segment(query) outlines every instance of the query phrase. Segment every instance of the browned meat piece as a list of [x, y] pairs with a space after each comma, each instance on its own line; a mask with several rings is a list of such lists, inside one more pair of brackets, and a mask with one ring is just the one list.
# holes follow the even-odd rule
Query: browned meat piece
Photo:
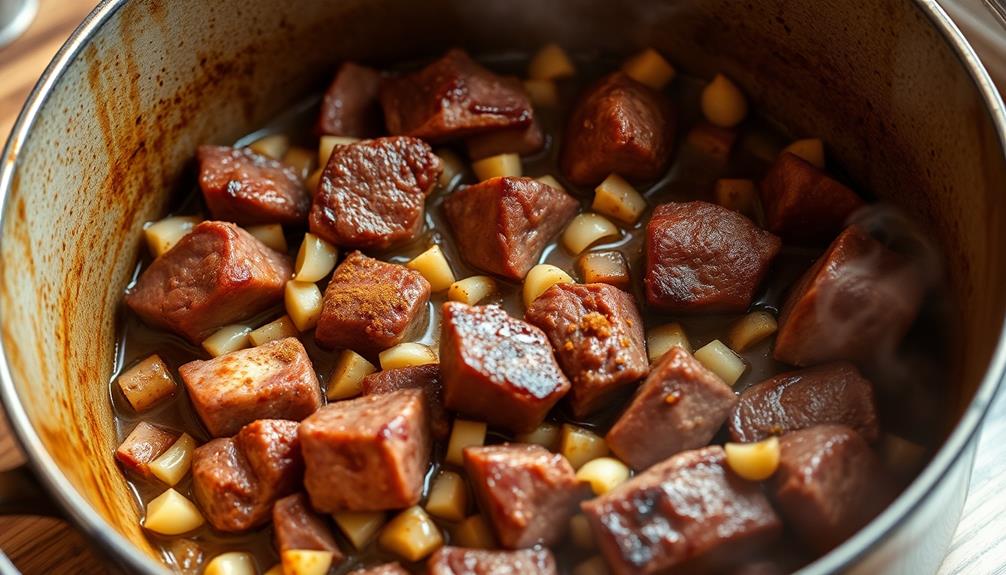
[[561, 366], [571, 383], [570, 399], [574, 417], [582, 418], [604, 407], [613, 396], [646, 376], [649, 366], [646, 351], [642, 320], [631, 295], [607, 284], [556, 284], [534, 301], [525, 314], [526, 321], [539, 328], [548, 336]]
[[214, 219], [233, 222], [243, 226], [269, 223], [302, 224], [306, 219], [311, 202], [311, 198], [294, 169], [276, 160], [256, 153], [250, 149], [203, 145], [199, 147], [197, 154], [199, 165], [199, 183], [206, 204]]
[[381, 132], [383, 125], [378, 94], [381, 78], [380, 72], [351, 62], [345, 62], [340, 67], [324, 96], [315, 130], [318, 135], [331, 135], [364, 138], [376, 136]]
[[644, 279], [647, 303], [656, 310], [672, 313], [703, 312], [742, 312], [747, 309], [770, 264], [782, 247], [779, 238], [760, 229], [745, 217], [724, 207], [700, 201], [662, 204], [655, 209], [646, 229], [646, 271]]
[[397, 562], [392, 562], [352, 571], [349, 575], [411, 575], [410, 572], [405, 569]]
[[423, 225], [423, 213], [426, 196], [437, 182], [443, 168], [439, 159], [424, 141], [414, 138], [390, 136], [336, 147], [323, 171], [311, 210], [309, 222], [311, 232], [338, 246], [366, 249], [385, 249], [413, 239]]
[[823, 171], [794, 154], [783, 152], [778, 156], [759, 187], [768, 230], [780, 236], [788, 242], [808, 244], [826, 244], [841, 231], [850, 215], [865, 204], [863, 200], [853, 191], [830, 177]]
[[197, 360], [181, 366], [179, 372], [185, 384], [195, 410], [211, 435], [218, 437], [230, 435], [246, 424], [259, 419], [283, 419], [299, 421], [312, 413], [322, 405], [320, 387], [312, 364], [302, 344], [297, 338], [289, 337], [252, 348], [232, 352], [207, 361]]
[[853, 428], [869, 442], [877, 441], [880, 432], [873, 387], [852, 364], [842, 362], [813, 367], [777, 375], [745, 390], [730, 415], [729, 427], [732, 440], [740, 442], [753, 442], [777, 435], [822, 424], [842, 424]]
[[431, 556], [427, 563], [427, 572], [431, 575], [558, 575], [555, 559], [548, 549], [529, 549], [517, 551], [494, 551], [446, 546], [441, 548]]
[[384, 370], [366, 376], [362, 382], [363, 395], [389, 393], [403, 389], [419, 389], [423, 390], [427, 405], [433, 437], [440, 440], [446, 439], [450, 431], [450, 419], [443, 406], [439, 364], [424, 365]]
[[737, 399], [732, 389], [691, 355], [679, 347], [673, 347], [659, 359], [631, 403], [612, 427], [605, 438], [612, 452], [635, 469], [642, 470], [679, 452], [706, 446], [727, 418]]
[[780, 511], [794, 529], [809, 545], [822, 554], [838, 545], [870, 521], [893, 499], [895, 492], [892, 481], [886, 474], [879, 460], [862, 437], [849, 427], [837, 425], [825, 425], [792, 432], [782, 436], [779, 468], [771, 480], [771, 491]]
[[491, 524], [501, 546], [511, 549], [529, 548], [537, 545], [550, 546], [559, 542], [564, 535], [570, 518], [575, 514], [577, 505], [588, 493], [576, 478], [574, 469], [562, 455], [552, 453], [542, 446], [526, 444], [506, 444], [465, 448], [464, 453], [464, 465], [480, 507]]
[[529, 155], [539, 151], [545, 146], [545, 137], [538, 123], [534, 120], [529, 126], [510, 129], [493, 131], [469, 138], [466, 142], [470, 159], [474, 161], [505, 153], [515, 153], [521, 155]]
[[858, 225], [852, 225], [839, 235], [825, 253], [799, 281], [788, 297], [779, 316], [779, 328], [773, 354], [775, 359], [798, 366], [814, 365], [830, 361], [845, 360], [864, 365], [889, 357], [894, 351], [914, 320], [923, 296], [924, 283], [909, 262], [874, 239]]
[[662, 94], [632, 79], [619, 71], [603, 78], [582, 95], [572, 113], [566, 129], [561, 152], [560, 163], [563, 174], [573, 183], [581, 185], [597, 184], [613, 172], [627, 179], [637, 181], [653, 180], [663, 175], [668, 166], [673, 144], [675, 124], [673, 111], [669, 100]]
[[419, 272], [398, 264], [383, 262], [366, 256], [359, 252], [351, 252], [337, 267], [325, 291], [322, 311], [315, 332], [315, 339], [322, 347], [351, 349], [364, 354], [381, 351], [402, 342], [424, 316], [431, 289], [429, 282]]
[[729, 157], [737, 136], [734, 130], [713, 125], [707, 122], [700, 122], [689, 131], [686, 137], [687, 145], [700, 153], [708, 159], [720, 164], [725, 163]]
[[285, 283], [291, 277], [292, 269], [287, 257], [270, 249], [241, 228], [229, 223], [211, 221], [200, 223], [170, 250], [153, 261], [125, 297], [126, 304], [149, 325], [178, 333], [197, 345], [221, 326], [241, 321], [262, 312], [282, 300]]
[[404, 508], [414, 505], [420, 500], [431, 448], [426, 407], [422, 390], [404, 389], [393, 393], [371, 395], [327, 405], [301, 423], [300, 436], [306, 467], [305, 486], [315, 509], [327, 513], [342, 511], [373, 511]]
[[475, 62], [462, 50], [452, 49], [442, 57], [418, 71], [404, 76], [385, 80], [380, 89], [380, 97], [389, 134], [412, 136], [432, 141], [444, 141], [492, 130], [527, 126], [532, 120], [533, 114], [531, 104], [518, 79], [500, 77]]
[[227, 532], [240, 532], [265, 524], [269, 520], [273, 503], [280, 498], [295, 492], [303, 475], [303, 465], [298, 438], [298, 424], [292, 421], [272, 420], [258, 420], [244, 427], [232, 438], [215, 439], [195, 449], [192, 461], [192, 478], [194, 495], [207, 519], [215, 529]]
[[339, 563], [343, 557], [331, 530], [322, 517], [311, 509], [307, 497], [302, 493], [297, 493], [278, 500], [274, 505], [272, 511], [273, 525], [277, 546], [280, 552], [288, 550], [311, 550], [330, 551], [336, 554], [333, 563]]
[[170, 447], [179, 437], [178, 433], [141, 421], [133, 429], [117, 449], [115, 455], [116, 460], [127, 470], [135, 473], [147, 479], [153, 478], [148, 465]]
[[722, 447], [713, 446], [680, 453], [654, 466], [611, 491], [582, 505], [602, 554], [615, 575], [641, 575], [702, 568], [715, 572], [730, 564], [743, 560], [747, 554], [771, 541], [781, 530], [781, 522], [757, 483], [743, 480], [728, 470]]
[[538, 328], [511, 317], [500, 307], [493, 305], [475, 307], [456, 302], [446, 302], [443, 306], [440, 347], [441, 361], [440, 365], [445, 407], [516, 432], [531, 430], [543, 421], [547, 413], [570, 389], [570, 384], [556, 362], [547, 338]]
[[462, 255], [472, 266], [519, 281], [535, 265], [548, 241], [559, 232], [576, 213], [579, 206], [577, 201], [566, 193], [530, 178], [497, 177], [457, 190], [444, 201], [444, 209]]

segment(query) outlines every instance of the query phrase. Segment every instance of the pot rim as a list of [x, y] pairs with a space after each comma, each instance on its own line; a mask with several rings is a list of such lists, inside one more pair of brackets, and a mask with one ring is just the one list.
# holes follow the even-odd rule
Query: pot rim
[[[1004, 325], [985, 374], [965, 412], [931, 461], [900, 496], [867, 526], [837, 548], [803, 568], [800, 573], [806, 575], [840, 572], [880, 544], [919, 507], [959, 460], [977, 433], [992, 403], [1000, 389], [1006, 367], [1006, 325]], [[8, 364], [6, 351], [0, 339], [0, 396], [12, 430], [40, 482], [77, 527], [108, 556], [131, 571], [153, 575], [170, 573], [163, 565], [155, 564], [96, 512], [64, 475], [43, 445], [18, 396]], [[0, 157], [0, 232], [6, 220], [8, 197], [19, 155], [41, 109], [67, 69], [99, 30], [128, 0], [101, 0], [98, 6], [85, 18], [53, 58], [32, 90], [16, 121]], [[999, 93], [973, 48], [936, 0], [911, 0], [950, 46], [978, 89], [995, 126], [1001, 151], [1006, 162], [1006, 113]]]

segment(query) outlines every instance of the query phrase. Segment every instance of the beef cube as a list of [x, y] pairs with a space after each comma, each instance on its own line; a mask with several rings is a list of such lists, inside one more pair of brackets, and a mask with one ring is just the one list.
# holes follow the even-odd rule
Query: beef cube
[[187, 388], [193, 407], [212, 436], [219, 437], [234, 434], [239, 428], [258, 419], [283, 419], [299, 421], [312, 413], [322, 405], [320, 387], [311, 362], [303, 346], [297, 338], [289, 337], [252, 348], [232, 352], [207, 361], [197, 360], [181, 366], [179, 372]]
[[707, 122], [700, 122], [689, 131], [686, 137], [686, 142], [688, 146], [702, 154], [706, 158], [722, 165], [728, 160], [737, 136], [734, 130], [717, 126]]
[[466, 142], [469, 158], [474, 161], [505, 153], [515, 153], [523, 156], [532, 154], [541, 150], [545, 144], [545, 137], [538, 123], [534, 121], [527, 126], [503, 130], [497, 130], [469, 138]]
[[300, 432], [302, 450], [306, 465], [305, 486], [315, 509], [328, 513], [343, 511], [375, 511], [404, 508], [417, 504], [422, 494], [423, 478], [428, 466], [431, 447], [427, 409], [422, 390], [404, 389], [393, 393], [371, 395], [327, 405], [302, 422]]
[[457, 240], [456, 244], [465, 260], [473, 266], [512, 279], [521, 280], [537, 262], [545, 246], [577, 212], [579, 203], [565, 192], [530, 178], [498, 177], [458, 189], [444, 201], [445, 214]]
[[331, 551], [336, 555], [332, 563], [338, 563], [343, 557], [331, 530], [322, 517], [311, 509], [307, 497], [302, 493], [297, 493], [278, 500], [273, 506], [272, 515], [277, 546], [280, 552], [291, 550], [308, 550]]
[[298, 437], [298, 424], [292, 421], [272, 420], [259, 420], [243, 427], [235, 437], [214, 439], [194, 450], [192, 461], [192, 478], [194, 495], [207, 519], [215, 529], [226, 532], [240, 532], [268, 523], [273, 503], [279, 499], [296, 491], [303, 475], [303, 464]]
[[199, 183], [206, 204], [214, 219], [233, 222], [243, 226], [272, 223], [289, 224], [301, 224], [306, 220], [312, 199], [295, 170], [279, 161], [259, 154], [248, 148], [236, 148], [204, 145], [198, 148], [197, 155], [199, 166]]
[[760, 229], [745, 217], [724, 207], [700, 201], [662, 204], [655, 209], [646, 229], [646, 269], [644, 281], [647, 303], [656, 310], [672, 313], [703, 312], [743, 312], [747, 309], [770, 264], [782, 247], [779, 238]]
[[799, 366], [814, 365], [831, 361], [846, 360], [867, 367], [879, 359], [889, 358], [914, 320], [923, 296], [924, 283], [912, 264], [874, 239], [860, 226], [854, 224], [841, 233], [827, 250], [798, 282], [786, 300], [779, 317], [779, 327], [773, 354], [776, 360]]
[[450, 430], [450, 419], [443, 406], [439, 364], [422, 365], [383, 370], [366, 376], [362, 381], [361, 386], [364, 395], [389, 393], [403, 389], [421, 389], [424, 393], [430, 420], [432, 434], [435, 439], [442, 440], [448, 437]]
[[732, 389], [717, 376], [706, 368], [688, 352], [678, 347], [672, 347], [652, 368], [648, 377], [628, 407], [608, 432], [605, 439], [612, 452], [635, 469], [642, 470], [679, 452], [699, 448], [708, 444], [727, 418], [738, 399]]
[[311, 232], [338, 246], [366, 249], [387, 249], [413, 239], [422, 227], [426, 196], [436, 184], [443, 169], [441, 162], [427, 143], [415, 138], [390, 136], [336, 147], [323, 171], [311, 210], [309, 222]]
[[378, 135], [383, 127], [383, 122], [378, 95], [382, 75], [376, 70], [350, 62], [346, 62], [341, 65], [323, 98], [315, 130], [317, 135], [330, 135], [366, 138]]
[[641, 575], [691, 569], [721, 570], [724, 566], [742, 560], [746, 554], [770, 542], [781, 532], [781, 522], [757, 483], [740, 479], [727, 467], [723, 449], [717, 445], [680, 453], [652, 467], [609, 492], [582, 505], [602, 554], [615, 575]]
[[853, 191], [830, 177], [822, 170], [794, 154], [782, 152], [767, 173], [760, 186], [760, 193], [765, 213], [767, 229], [791, 243], [816, 245], [826, 243], [835, 237], [842, 229], [851, 214], [864, 205], [863, 200]]
[[612, 173], [616, 173], [629, 180], [636, 181], [654, 180], [663, 175], [667, 168], [673, 145], [675, 122], [671, 103], [667, 97], [618, 71], [601, 79], [581, 96], [570, 117], [561, 149], [560, 164], [563, 174], [572, 182], [579, 185], [595, 185]]
[[528, 549], [516, 551], [496, 551], [445, 546], [441, 548], [431, 556], [427, 563], [427, 572], [431, 575], [513, 575], [517, 574], [528, 575], [558, 575], [555, 559], [548, 549]]
[[809, 545], [820, 553], [824, 553], [837, 546], [876, 516], [895, 496], [894, 484], [886, 474], [879, 460], [862, 437], [851, 428], [839, 425], [824, 425], [788, 433], [781, 438], [779, 467], [772, 478], [770, 491], [780, 511], [793, 528]]
[[557, 284], [536, 299], [525, 313], [525, 320], [542, 330], [548, 337], [556, 353], [560, 365], [571, 382], [570, 398], [574, 416], [581, 419], [604, 407], [614, 395], [646, 376], [649, 366], [646, 351], [642, 320], [631, 295], [607, 284]]
[[380, 87], [380, 99], [389, 133], [412, 136], [431, 141], [445, 141], [492, 130], [525, 127], [533, 120], [531, 103], [518, 79], [498, 76], [475, 62], [462, 50], [452, 49], [441, 58], [414, 73], [387, 80]]
[[536, 327], [511, 317], [500, 307], [493, 305], [475, 307], [456, 302], [446, 302], [443, 306], [440, 345], [441, 361], [440, 365], [445, 407], [472, 416], [515, 432], [529, 431], [542, 422], [548, 412], [570, 389], [570, 384], [556, 362], [546, 335]]
[[393, 346], [404, 340], [423, 319], [431, 288], [430, 284], [419, 272], [398, 264], [383, 262], [366, 256], [359, 252], [352, 252], [337, 267], [325, 291], [322, 311], [315, 332], [315, 339], [322, 347], [350, 349], [364, 354], [375, 353]]
[[196, 345], [223, 325], [232, 324], [259, 314], [282, 300], [285, 283], [292, 276], [292, 268], [287, 257], [270, 249], [241, 228], [229, 223], [210, 221], [200, 223], [167, 252], [153, 261], [126, 295], [124, 303], [148, 325], [173, 331]]
[[148, 465], [170, 447], [179, 437], [178, 433], [141, 421], [133, 429], [117, 449], [115, 455], [116, 460], [127, 470], [135, 473], [146, 479], [152, 479], [154, 475], [149, 471]]
[[520, 444], [505, 444], [465, 448], [464, 453], [464, 465], [480, 507], [492, 526], [499, 542], [503, 547], [511, 549], [529, 548], [537, 545], [550, 546], [559, 542], [563, 537], [570, 518], [576, 513], [577, 504], [588, 494], [577, 479], [573, 468], [563, 455], [555, 454], [540, 445]]
[[823, 424], [842, 424], [854, 429], [870, 442], [877, 441], [880, 432], [873, 387], [851, 363], [838, 362], [780, 374], [746, 389], [730, 414], [729, 428], [732, 439], [738, 442], [756, 442], [771, 436]]
[[405, 569], [397, 562], [392, 562], [352, 571], [349, 575], [411, 575], [411, 573]]

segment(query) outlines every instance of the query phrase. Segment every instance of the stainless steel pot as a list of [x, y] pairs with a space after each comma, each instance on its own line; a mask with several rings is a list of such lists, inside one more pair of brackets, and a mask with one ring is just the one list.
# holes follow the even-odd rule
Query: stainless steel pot
[[[475, 52], [533, 48], [550, 39], [577, 50], [626, 53], [646, 45], [660, 49], [689, 72], [705, 76], [721, 68], [740, 82], [759, 108], [799, 133], [824, 136], [837, 160], [858, 184], [901, 206], [925, 224], [947, 254], [951, 285], [963, 329], [955, 336], [952, 414], [956, 423], [936, 457], [909, 489], [879, 518], [838, 549], [806, 568], [806, 573], [925, 573], [934, 571], [945, 552], [964, 501], [979, 428], [1006, 367], [1003, 332], [1006, 309], [1006, 215], [1003, 104], [974, 53], [940, 8], [932, 0], [747, 0], [555, 0], [428, 0], [305, 0], [295, 3], [242, 0], [106, 0], [90, 15], [53, 61], [31, 96], [7, 144], [0, 169], [2, 212], [0, 286], [2, 353], [0, 395], [35, 475], [55, 503], [117, 564], [132, 573], [164, 573], [163, 560], [142, 535], [136, 505], [113, 460], [115, 441], [107, 383], [116, 358], [114, 331], [121, 292], [130, 276], [143, 222], [159, 215], [199, 142], [231, 142], [319, 86], [338, 61], [350, 57], [375, 62], [435, 55], [450, 45], [462, 45]], [[27, 472], [22, 469], [3, 478], [0, 507], [39, 508], [38, 498], [26, 506]]]

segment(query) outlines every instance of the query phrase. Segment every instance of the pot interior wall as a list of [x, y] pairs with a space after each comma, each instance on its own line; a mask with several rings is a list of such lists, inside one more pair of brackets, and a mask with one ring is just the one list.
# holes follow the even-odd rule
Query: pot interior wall
[[963, 407], [982, 378], [1001, 328], [1004, 300], [1002, 254], [1006, 222], [1000, 191], [1006, 169], [993, 125], [965, 69], [919, 9], [908, 1], [662, 1], [512, 0], [427, 2], [354, 0], [287, 3], [222, 0], [215, 2], [136, 0], [119, 9], [77, 55], [42, 108], [17, 160], [17, 170], [6, 206], [2, 245], [2, 292], [3, 340], [18, 391], [42, 443], [75, 487], [109, 523], [144, 550], [153, 553], [138, 527], [138, 512], [112, 457], [115, 446], [107, 382], [116, 360], [114, 331], [120, 296], [130, 277], [144, 222], [158, 216], [172, 190], [191, 181], [193, 149], [202, 142], [229, 143], [326, 82], [336, 63], [348, 57], [376, 63], [435, 55], [450, 45], [462, 45], [477, 53], [532, 49], [551, 39], [576, 50], [627, 53], [644, 46], [656, 46], [686, 70], [705, 76], [721, 68], [740, 82], [758, 107], [799, 134], [822, 136], [831, 154], [859, 186], [907, 209], [930, 229], [948, 255], [948, 272], [961, 318], [955, 395]]

